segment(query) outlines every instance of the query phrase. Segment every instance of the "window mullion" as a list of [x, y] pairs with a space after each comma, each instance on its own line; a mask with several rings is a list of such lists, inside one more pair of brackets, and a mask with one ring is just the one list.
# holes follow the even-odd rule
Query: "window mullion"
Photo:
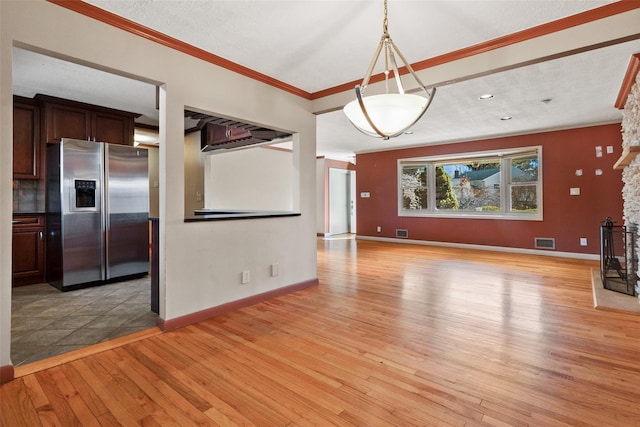
[[504, 215], [510, 212], [511, 202], [511, 166], [510, 168], [511, 158], [502, 158], [501, 161], [501, 203], [501, 211]]
[[435, 164], [432, 162], [427, 163], [427, 184], [428, 206], [428, 210], [431, 212], [435, 212], [436, 200], [435, 171]]

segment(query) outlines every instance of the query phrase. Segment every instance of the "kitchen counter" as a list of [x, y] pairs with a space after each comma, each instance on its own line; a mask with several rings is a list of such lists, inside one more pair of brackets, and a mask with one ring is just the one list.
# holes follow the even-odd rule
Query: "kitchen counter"
[[184, 222], [190, 222], [209, 221], [230, 220], [251, 219], [264, 218], [283, 217], [300, 216], [300, 212], [286, 211], [257, 211], [235, 210], [202, 209], [194, 211], [194, 216], [189, 217], [185, 217]]

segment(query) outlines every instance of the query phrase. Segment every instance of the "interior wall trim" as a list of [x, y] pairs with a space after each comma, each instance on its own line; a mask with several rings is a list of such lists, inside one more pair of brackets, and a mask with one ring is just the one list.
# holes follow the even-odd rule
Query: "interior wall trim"
[[3, 384], [12, 381], [14, 378], [14, 367], [11, 365], [8, 365], [4, 366], [0, 366], [0, 384]]
[[[120, 16], [79, 0], [46, 0], [49, 2], [144, 38], [253, 79], [309, 100], [314, 100], [339, 93], [352, 90], [360, 81], [353, 81], [312, 93], [306, 91], [221, 57]], [[612, 3], [590, 10], [481, 43], [411, 64], [415, 71], [421, 70], [446, 63], [451, 62], [567, 29], [640, 8], [640, 1], [617, 1]], [[384, 80], [384, 74], [380, 73], [371, 77], [370, 84]], [[406, 74], [408, 70], [404, 67], [400, 69], [400, 74]]]
[[[417, 71], [448, 63], [526, 41], [561, 31], [640, 8], [640, 1], [618, 1], [600, 7], [557, 20], [546, 23], [504, 36], [417, 62], [411, 64], [412, 68]], [[312, 93], [312, 100], [351, 90], [361, 81], [357, 80]], [[384, 81], [385, 75], [382, 73], [371, 76], [369, 84]], [[398, 70], [401, 75], [409, 73], [405, 66]]]
[[103, 352], [158, 335], [162, 333], [160, 329], [156, 327], [151, 328], [136, 332], [107, 341], [91, 345], [47, 358], [14, 367], [14, 379], [28, 375], [80, 359], [85, 357]]
[[112, 26], [186, 54], [269, 85], [306, 99], [311, 99], [311, 94], [296, 87], [231, 61], [162, 33], [80, 0], [46, 0], [49, 2]]
[[627, 99], [631, 91], [632, 86], [635, 83], [636, 77], [640, 71], [640, 53], [637, 53], [631, 56], [630, 62], [625, 75], [622, 82], [620, 90], [618, 96], [614, 105], [617, 109], [624, 109]]
[[287, 286], [270, 291], [220, 305], [172, 319], [166, 320], [158, 318], [157, 324], [160, 329], [165, 332], [170, 331], [219, 316], [229, 313], [236, 310], [263, 302], [319, 284], [319, 280], [316, 278], [307, 281]]

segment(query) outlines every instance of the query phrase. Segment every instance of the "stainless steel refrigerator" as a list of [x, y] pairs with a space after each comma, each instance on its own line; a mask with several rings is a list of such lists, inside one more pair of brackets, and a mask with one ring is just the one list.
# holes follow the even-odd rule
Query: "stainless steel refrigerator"
[[100, 284], [119, 278], [147, 273], [149, 269], [149, 234], [148, 215], [149, 207], [148, 158], [146, 149], [128, 146], [80, 140], [64, 139], [58, 144], [47, 147], [47, 281], [61, 290], [67, 290], [93, 284]]

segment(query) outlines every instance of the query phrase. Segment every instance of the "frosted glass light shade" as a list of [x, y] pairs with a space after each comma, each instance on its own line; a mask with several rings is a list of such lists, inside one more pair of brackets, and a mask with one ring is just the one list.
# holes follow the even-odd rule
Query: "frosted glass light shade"
[[[401, 134], [410, 127], [422, 116], [429, 101], [426, 97], [410, 94], [391, 93], [368, 96], [362, 98], [368, 115], [373, 123], [386, 138], [396, 136]], [[382, 137], [371, 127], [364, 114], [357, 99], [347, 104], [343, 109], [344, 113], [356, 128], [362, 132], [371, 136]]]

